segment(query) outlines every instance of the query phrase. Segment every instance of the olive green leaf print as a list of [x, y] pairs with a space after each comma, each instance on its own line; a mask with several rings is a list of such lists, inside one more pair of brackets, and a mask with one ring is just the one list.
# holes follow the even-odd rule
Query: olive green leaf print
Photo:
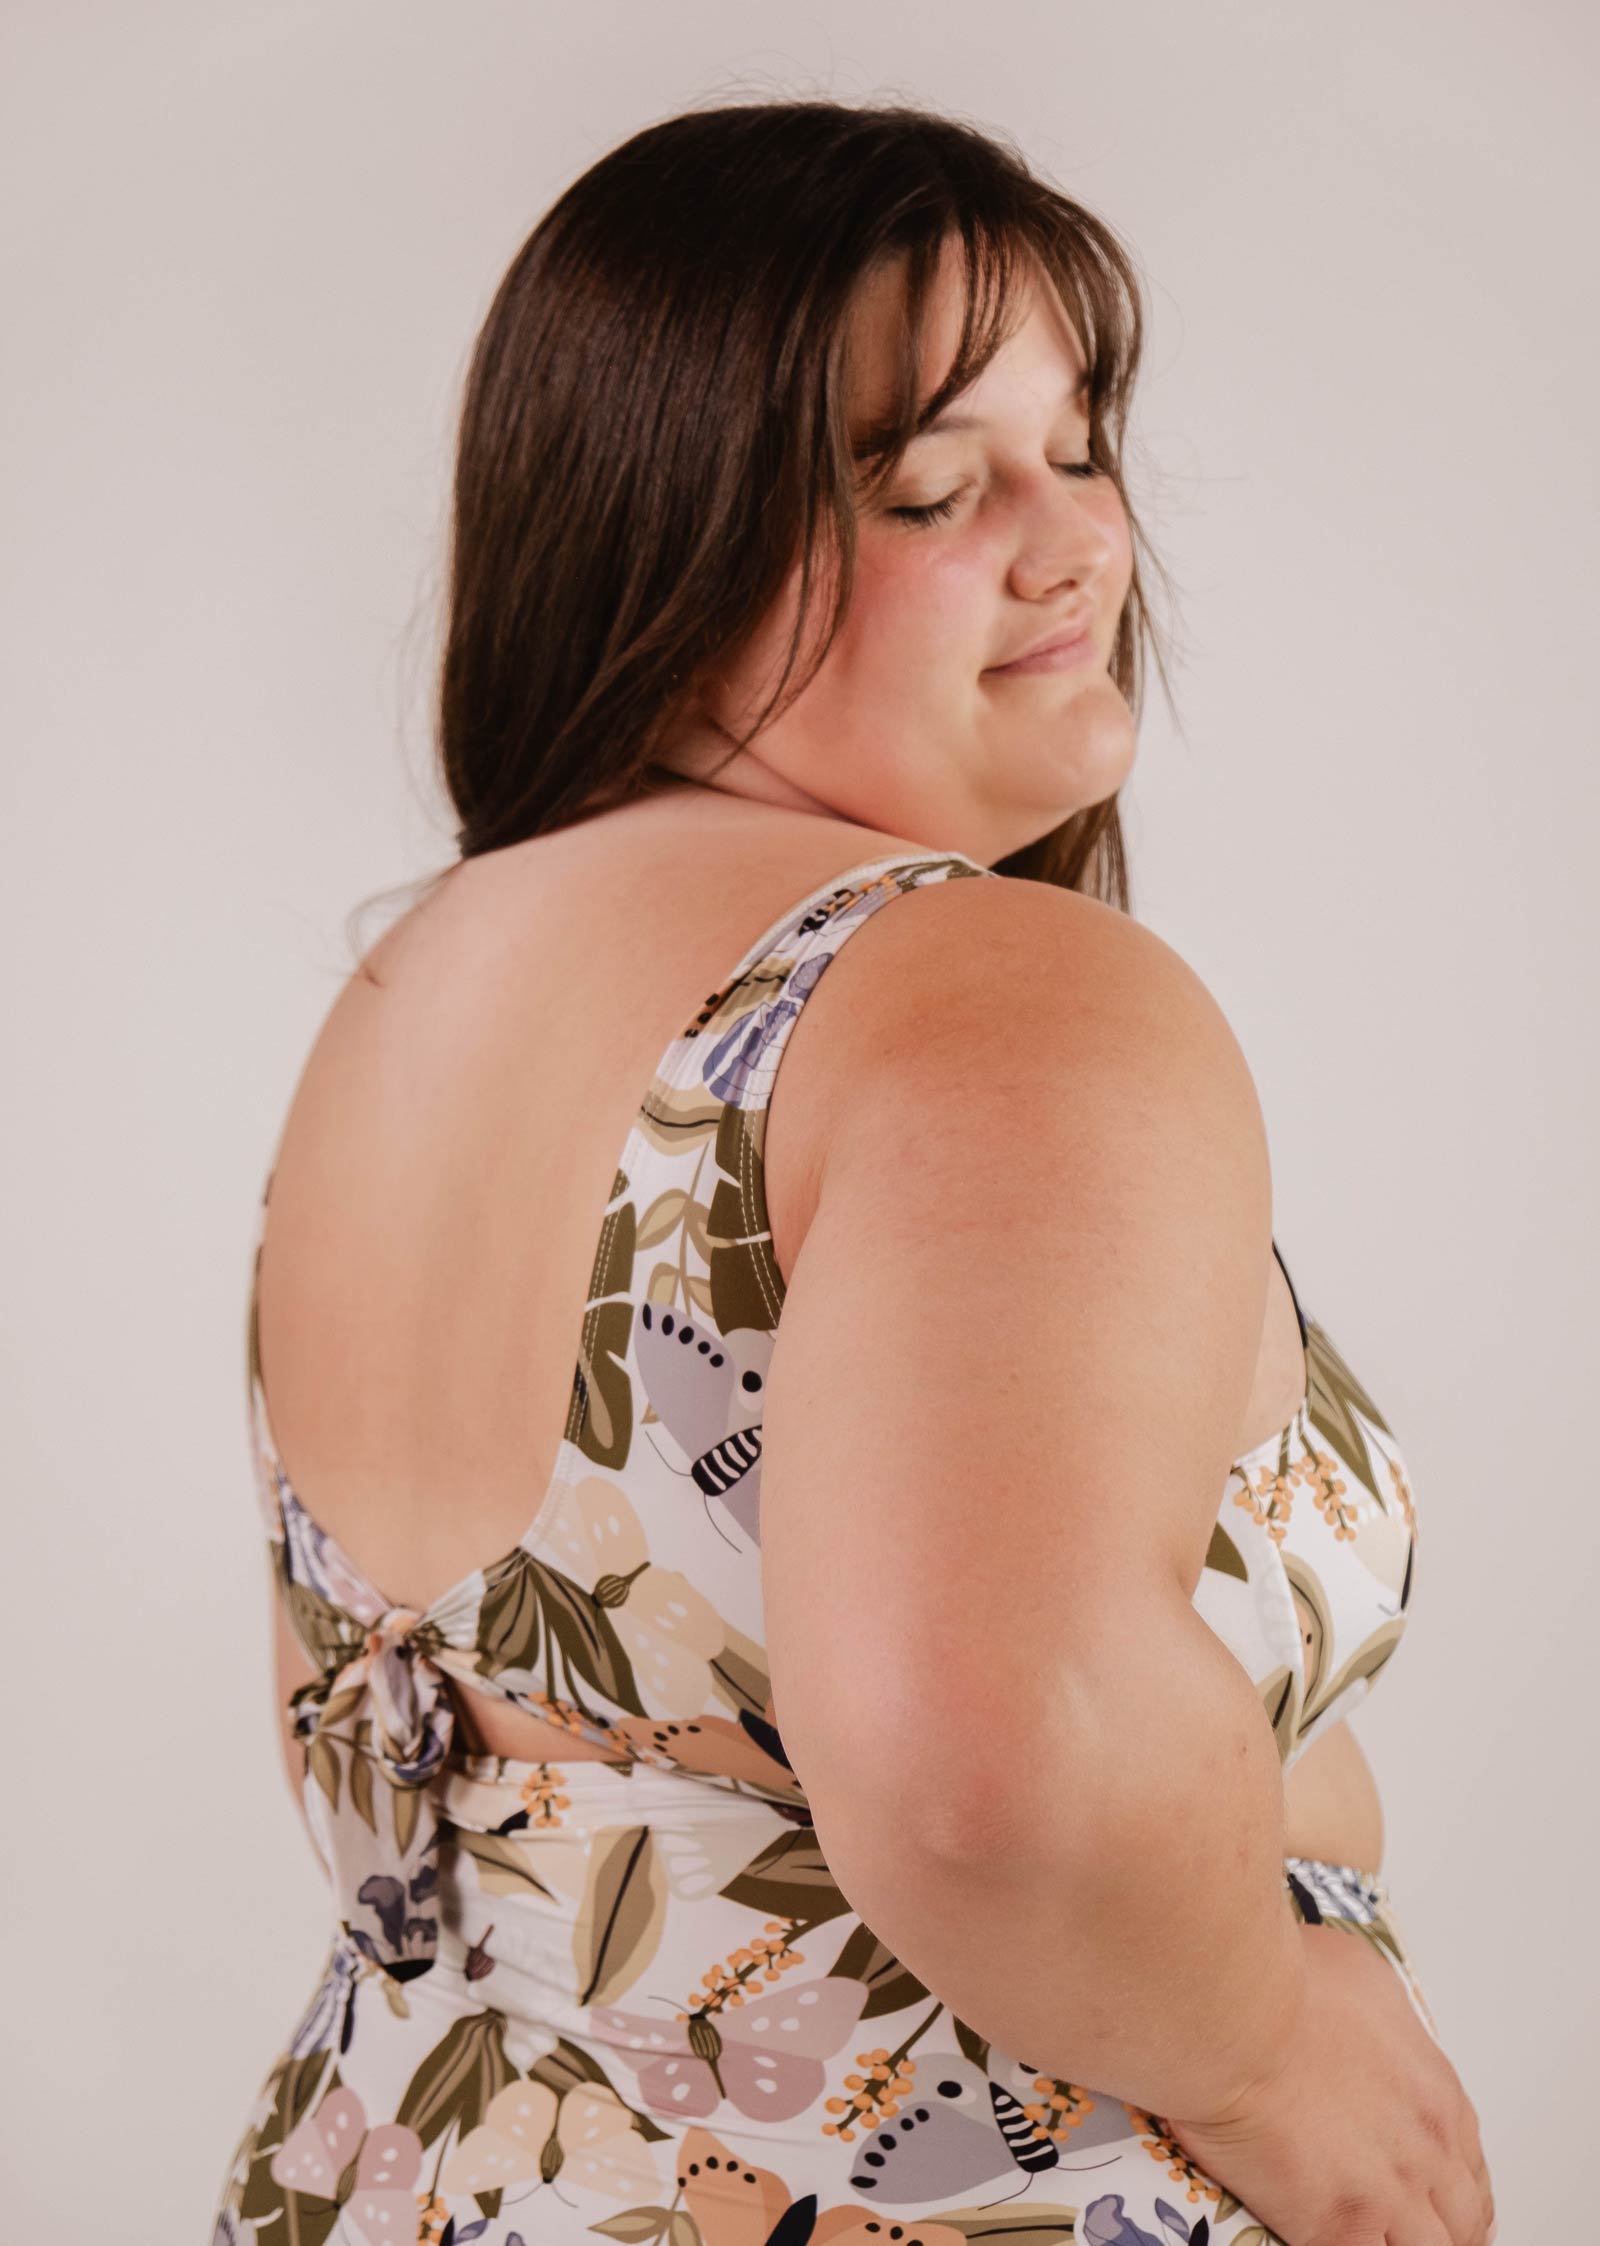
[[846, 1914], [851, 1910], [823, 1853], [813, 1826], [807, 1825], [782, 1832], [719, 1890], [724, 1899], [757, 1913], [814, 1928]]
[[463, 2135], [477, 2124], [489, 2101], [518, 2074], [504, 2050], [505, 2017], [497, 2011], [487, 2010], [456, 2018], [416, 2070], [399, 2103], [395, 2118], [400, 2125], [414, 2129], [426, 2147], [453, 2126]]
[[1204, 1565], [1241, 1582], [1247, 1581], [1248, 1571], [1237, 1545], [1219, 1521], [1213, 1526]]
[[1287, 1763], [1296, 1744], [1299, 1728], [1301, 1701], [1300, 1681], [1292, 1669], [1283, 1666], [1259, 1681], [1258, 1693], [1272, 1728], [1281, 1763]]
[[486, 1572], [477, 1628], [478, 1673], [494, 1678], [509, 1670], [536, 1671], [548, 1679], [548, 1696], [590, 1713], [583, 1686], [629, 1712], [642, 1713], [631, 1662], [612, 1624], [605, 1601], [520, 1546]]
[[860, 2016], [862, 2020], [903, 2011], [913, 2004], [929, 2002], [929, 1993], [923, 1984], [864, 1923], [859, 1923], [851, 1930], [831, 1970], [859, 1982], [867, 1992]]
[[648, 1824], [610, 1828], [597, 1835], [589, 1856], [573, 1937], [579, 2003], [586, 2005], [614, 2001], [631, 1987], [657, 1954], [665, 1925], [668, 1890], [655, 1834]]
[[475, 1860], [478, 1884], [485, 1894], [508, 1896], [531, 1893], [554, 1902], [556, 1893], [534, 1868], [539, 1860], [538, 1852], [519, 1845], [514, 1837], [493, 1833], [482, 1833], [461, 1826], [453, 1837], [460, 1849]]
[[288, 1540], [280, 1537], [270, 1545], [270, 1558], [278, 1593], [285, 1604], [295, 1635], [311, 1661], [324, 1671], [342, 1666], [361, 1652], [367, 1636], [363, 1625], [344, 1608], [292, 1574]]
[[626, 1465], [632, 1435], [632, 1391], [625, 1364], [633, 1313], [630, 1293], [636, 1247], [636, 1218], [626, 1173], [619, 1167], [615, 1175], [591, 1271], [588, 1305], [581, 1325], [581, 1344], [564, 1436], [593, 1464], [619, 1469]]
[[1374, 1402], [1331, 1339], [1315, 1321], [1310, 1319], [1307, 1349], [1309, 1384], [1306, 1409], [1310, 1422], [1369, 1491], [1387, 1507], [1389, 1490], [1379, 1488], [1375, 1461], [1362, 1424], [1363, 1419], [1383, 1434], [1391, 1433]]

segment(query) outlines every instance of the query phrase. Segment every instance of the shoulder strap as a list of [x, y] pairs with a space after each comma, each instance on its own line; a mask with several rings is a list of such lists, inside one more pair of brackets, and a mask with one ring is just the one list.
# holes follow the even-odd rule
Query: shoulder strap
[[[723, 1332], [733, 1324], [770, 1333], [777, 1323], [785, 1290], [773, 1253], [763, 1171], [766, 1116], [782, 1055], [804, 1004], [844, 942], [893, 898], [935, 881], [995, 876], [991, 869], [958, 853], [893, 853], [848, 869], [795, 903], [761, 935], [692, 1017], [659, 1062], [622, 1155], [620, 1170], [653, 1207], [674, 1187], [694, 1197], [710, 1194], [704, 1244], [709, 1270], [693, 1286]], [[716, 1173], [709, 1182], [696, 1163], [708, 1151]]]
[[805, 1001], [844, 942], [878, 910], [894, 898], [926, 884], [973, 876], [995, 877], [990, 869], [956, 853], [881, 858], [846, 871], [796, 904], [758, 940], [690, 1022], [663, 1062], [669, 1080], [680, 1084], [697, 1076], [723, 1102], [748, 1112], [766, 1109], [784, 1048]]

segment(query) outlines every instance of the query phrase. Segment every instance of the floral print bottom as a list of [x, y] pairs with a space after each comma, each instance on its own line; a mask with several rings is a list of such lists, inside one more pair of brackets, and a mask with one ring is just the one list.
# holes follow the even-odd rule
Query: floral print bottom
[[[435, 1964], [420, 1978], [396, 1979], [342, 1921], [305, 2011], [268, 2074], [222, 2184], [212, 2246], [545, 2246], [594, 2234], [636, 2246], [807, 2246], [851, 2236], [863, 2246], [953, 2246], [980, 2233], [988, 2246], [1011, 2231], [1106, 2246], [1274, 2246], [1273, 2234], [1178, 2149], [1158, 2116], [1005, 2054], [951, 2013], [870, 1931], [833, 1883], [806, 1814], [644, 1766], [582, 1760], [560, 1766], [454, 1753], [436, 1782], [438, 1828], [417, 1873], [440, 1920]], [[1436, 2035], [1381, 1879], [1350, 1866], [1291, 1856], [1284, 1873], [1297, 1915], [1372, 1942], [1400, 1975], [1419, 2018]], [[361, 1908], [402, 1926], [408, 1901], [366, 1882]]]

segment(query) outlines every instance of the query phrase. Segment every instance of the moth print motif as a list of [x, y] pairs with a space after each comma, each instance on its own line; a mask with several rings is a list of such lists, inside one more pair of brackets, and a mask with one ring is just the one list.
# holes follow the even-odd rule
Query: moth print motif
[[759, 1545], [759, 1503], [762, 1414], [775, 1335], [744, 1326], [726, 1334], [666, 1304], [644, 1302], [634, 1337], [640, 1383], [657, 1420], [690, 1461], [688, 1471], [703, 1497], [715, 1501], [752, 1545]]

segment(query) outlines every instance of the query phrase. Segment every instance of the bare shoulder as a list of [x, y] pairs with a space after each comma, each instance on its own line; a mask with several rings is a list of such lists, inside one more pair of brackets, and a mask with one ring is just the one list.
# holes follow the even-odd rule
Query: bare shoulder
[[1219, 1284], [1237, 1278], [1241, 1345], [1253, 1370], [1271, 1238], [1270, 1171], [1263, 1115], [1244, 1052], [1207, 984], [1170, 944], [1114, 907], [1061, 888], [1003, 878], [935, 884], [875, 915], [837, 955], [795, 1027], [810, 1129], [811, 1215], [831, 1192], [853, 1214], [866, 1194], [888, 1214], [913, 1177], [1005, 1250], [1020, 1231], [1076, 1221], [1079, 1239], [1051, 1243], [1058, 1254], [1086, 1253], [1085, 1228], [1111, 1253], [1100, 1282], [1133, 1287], [1132, 1272], [1199, 1311]]
[[1227, 1036], [1225, 1017], [1195, 970], [1156, 933], [1100, 899], [1032, 880], [990, 879], [945, 884], [952, 902], [915, 932], [904, 918], [894, 931], [883, 913], [883, 961], [895, 940], [925, 955], [924, 979], [936, 981], [956, 1013], [1007, 1013], [1007, 1008], [1082, 1007], [1096, 1020], [1142, 1024], [1151, 1005], [1161, 1010], [1174, 1028]]
[[1111, 905], [1050, 885], [1001, 877], [932, 883], [875, 915], [835, 957], [796, 1026], [774, 1101], [770, 1164], [780, 1266], [786, 1241], [798, 1252], [830, 1168], [904, 1128], [912, 1111], [938, 1122], [943, 1144], [959, 1162], [963, 1132], [980, 1145], [1004, 1115], [1012, 1155], [1052, 1163], [1077, 1124], [1088, 1127], [1097, 1095], [1119, 1109], [1122, 1132], [1176, 1130], [1203, 1160], [1208, 1145], [1230, 1142], [1267, 1186], [1264, 1125], [1249, 1065], [1222, 1009], [1198, 973], [1162, 938]]
[[908, 1034], [945, 1016], [966, 1035], [990, 1019], [1005, 1025], [1015, 1012], [1072, 1019], [1139, 1034], [1154, 1010], [1167, 1028], [1232, 1041], [1224, 1017], [1201, 978], [1173, 947], [1127, 914], [1093, 898], [1047, 884], [1001, 877], [939, 884], [933, 893], [946, 901], [913, 926], [910, 915], [881, 914], [876, 958], [860, 956], [862, 1004], [870, 1011], [876, 998], [887, 1030], [894, 1017], [893, 992], [919, 992], [921, 1024], [904, 1023]]

